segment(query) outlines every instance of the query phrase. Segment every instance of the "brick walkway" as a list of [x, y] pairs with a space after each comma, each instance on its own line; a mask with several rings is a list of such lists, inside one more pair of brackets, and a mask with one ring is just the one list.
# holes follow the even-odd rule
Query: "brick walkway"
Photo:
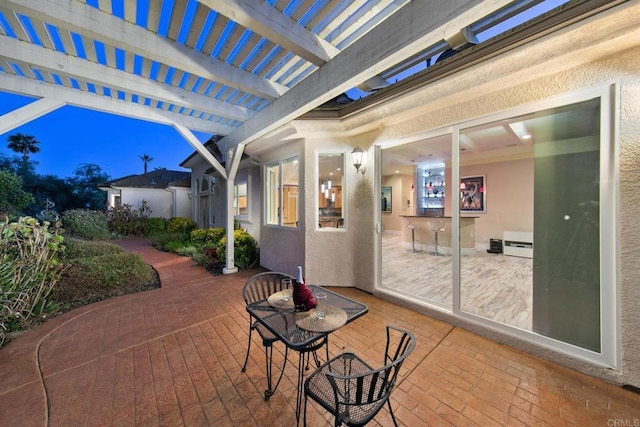
[[[154, 250], [144, 239], [119, 242], [128, 249], [137, 252], [159, 271], [163, 288], [121, 297], [83, 307], [58, 317], [27, 332], [0, 351], [0, 426], [140, 425], [291, 426], [295, 424], [295, 354], [291, 354], [281, 386], [269, 401], [264, 401], [264, 353], [258, 340], [252, 349], [248, 372], [240, 372], [246, 349], [248, 323], [240, 291], [245, 280], [258, 270], [214, 277], [188, 259]], [[330, 344], [331, 354], [348, 348], [379, 364], [384, 342], [384, 325], [393, 324], [413, 330], [419, 343], [403, 367], [398, 388], [391, 397], [398, 422], [406, 426], [429, 425], [521, 425], [640, 426], [640, 396], [548, 362], [533, 357], [353, 289], [337, 290], [368, 305], [370, 313], [332, 334]], [[329, 415], [311, 403], [309, 412], [310, 426], [328, 426]], [[392, 425], [388, 413], [383, 409], [372, 425]]]

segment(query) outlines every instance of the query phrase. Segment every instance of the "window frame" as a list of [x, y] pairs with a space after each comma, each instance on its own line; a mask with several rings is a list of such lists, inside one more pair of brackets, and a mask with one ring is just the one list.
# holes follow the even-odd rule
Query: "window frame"
[[[347, 226], [347, 198], [345, 196], [347, 188], [346, 171], [346, 166], [347, 152], [344, 150], [320, 149], [315, 152], [315, 157], [314, 194], [315, 201], [314, 205], [315, 209], [315, 230], [322, 232], [346, 232]], [[343, 220], [343, 226], [341, 227], [334, 226], [330, 227], [320, 227], [320, 178], [320, 158], [327, 155], [338, 155], [342, 156], [341, 168], [342, 176], [340, 185], [341, 187], [340, 201], [341, 205], [341, 217]], [[331, 186], [335, 186], [334, 182]]]
[[[264, 164], [264, 171], [263, 175], [264, 179], [264, 222], [265, 226], [275, 227], [287, 229], [300, 229], [299, 221], [301, 217], [300, 212], [301, 211], [299, 198], [296, 207], [296, 225], [284, 225], [283, 219], [284, 187], [290, 184], [284, 184], [284, 171], [286, 163], [294, 163], [296, 166], [296, 172], [298, 195], [300, 187], [300, 155], [293, 155]], [[273, 205], [272, 196], [277, 198], [275, 208]], [[274, 189], [271, 183], [274, 178], [277, 188]], [[272, 216], [277, 217], [277, 222], [273, 222]], [[277, 174], [272, 171], [277, 167]]]
[[[247, 179], [237, 183], [234, 183], [234, 195], [233, 200], [234, 218], [240, 220], [244, 220], [248, 219], [249, 213], [249, 199], [250, 187], [249, 183], [250, 181], [250, 177], [247, 177]], [[241, 186], [245, 186], [245, 205], [246, 213], [240, 213], [239, 201], [239, 197], [240, 197], [238, 192]]]

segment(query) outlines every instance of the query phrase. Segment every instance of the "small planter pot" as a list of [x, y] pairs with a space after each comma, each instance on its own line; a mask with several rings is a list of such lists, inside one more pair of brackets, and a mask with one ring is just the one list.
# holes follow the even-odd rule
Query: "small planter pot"
[[215, 247], [204, 247], [203, 250], [203, 252], [207, 255], [213, 260], [217, 260], [218, 258], [217, 251]]

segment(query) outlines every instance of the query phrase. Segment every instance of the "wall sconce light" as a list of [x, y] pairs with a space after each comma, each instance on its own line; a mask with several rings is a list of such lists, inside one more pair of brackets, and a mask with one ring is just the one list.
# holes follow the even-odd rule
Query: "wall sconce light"
[[356, 146], [351, 153], [353, 158], [353, 164], [356, 169], [357, 173], [362, 173], [360, 174], [364, 175], [366, 171], [366, 166], [362, 163], [364, 163], [364, 153], [362, 149], [361, 150], [359, 146]]

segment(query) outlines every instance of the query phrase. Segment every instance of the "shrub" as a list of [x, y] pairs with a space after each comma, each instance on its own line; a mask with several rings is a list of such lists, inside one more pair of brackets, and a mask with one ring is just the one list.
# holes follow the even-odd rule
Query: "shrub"
[[169, 241], [164, 245], [164, 249], [169, 252], [178, 253], [182, 252], [183, 248], [184, 248], [189, 245], [189, 243], [184, 241]]
[[[259, 261], [259, 249], [255, 240], [249, 233], [241, 229], [234, 230], [234, 263], [238, 268], [243, 269], [251, 268], [257, 265]], [[226, 262], [226, 236], [221, 238], [217, 246], [217, 256], [224, 265]]]
[[147, 218], [144, 222], [144, 234], [147, 236], [153, 236], [157, 234], [166, 230], [166, 224], [167, 222], [165, 218]]
[[144, 287], [156, 280], [155, 273], [151, 266], [145, 263], [139, 255], [131, 252], [122, 251], [102, 255], [82, 257], [70, 261], [70, 266], [63, 274], [59, 285], [54, 293], [55, 300], [70, 303], [77, 301], [88, 302], [102, 299], [109, 296], [127, 293], [132, 289], [136, 289]]
[[13, 215], [21, 211], [35, 201], [34, 196], [24, 190], [22, 179], [14, 173], [8, 170], [0, 169], [0, 215]]
[[189, 218], [183, 217], [172, 217], [167, 222], [167, 229], [166, 227], [167, 232], [178, 232], [189, 233], [194, 230], [197, 226], [195, 222]]
[[66, 248], [63, 259], [67, 261], [73, 260], [78, 258], [104, 255], [118, 253], [125, 251], [122, 247], [106, 241], [90, 241], [67, 236], [64, 241]]
[[103, 240], [109, 238], [109, 233], [107, 217], [104, 213], [97, 211], [78, 209], [68, 210], [63, 213], [63, 226], [69, 234], [91, 240]]
[[165, 250], [169, 251], [168, 246], [172, 245], [174, 248], [176, 243], [182, 246], [189, 242], [189, 234], [180, 232], [161, 232], [153, 236], [152, 241], [152, 245], [158, 249]]
[[216, 247], [220, 239], [226, 235], [226, 230], [222, 227], [215, 227], [211, 228], [197, 229], [191, 232], [190, 239], [192, 243], [197, 244], [204, 247]]
[[23, 320], [42, 315], [47, 306], [50, 294], [58, 282], [64, 267], [58, 260], [59, 253], [64, 251], [63, 238], [55, 232], [50, 231], [46, 222], [42, 226], [36, 218], [27, 217], [11, 223], [0, 223], [0, 347], [5, 339], [5, 331], [11, 329], [14, 324]]
[[124, 205], [115, 206], [108, 209], [107, 214], [109, 230], [114, 234], [124, 236], [136, 234], [139, 227], [139, 219], [137, 210], [133, 209], [131, 205], [123, 204]]
[[193, 258], [196, 254], [198, 254], [202, 253], [202, 249], [200, 247], [190, 244], [184, 244], [176, 247], [174, 251], [171, 251], [183, 256], [185, 256]]
[[132, 205], [126, 204], [110, 208], [107, 212], [109, 230], [115, 234], [124, 236], [133, 235], [139, 235], [144, 234], [147, 222], [152, 211], [151, 210], [146, 200], [142, 200], [139, 209], [132, 208]]

